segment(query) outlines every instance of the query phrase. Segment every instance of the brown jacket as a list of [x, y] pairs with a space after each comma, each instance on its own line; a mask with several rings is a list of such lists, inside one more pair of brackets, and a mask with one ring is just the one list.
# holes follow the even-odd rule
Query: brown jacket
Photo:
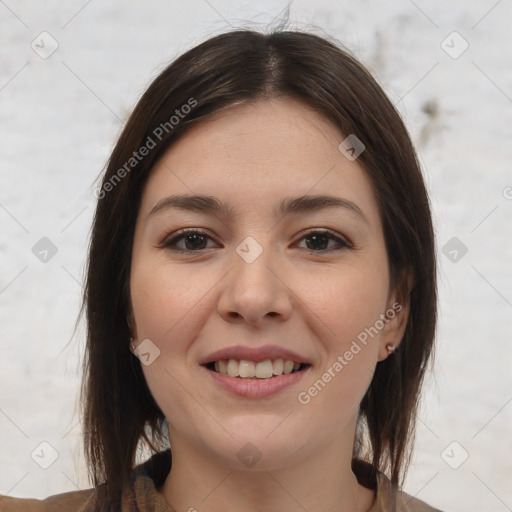
[[[171, 459], [169, 450], [157, 454], [143, 464], [135, 468], [131, 482], [128, 488], [124, 491], [119, 512], [175, 512], [157, 489], [162, 485], [170, 469]], [[388, 478], [383, 474], [375, 471], [368, 463], [357, 460], [353, 460], [352, 468], [360, 484], [377, 492], [373, 505], [368, 512], [442, 512], [419, 500], [393, 488]], [[93, 488], [82, 491], [78, 491], [55, 495], [43, 500], [15, 498], [0, 496], [0, 512], [94, 512], [93, 501], [95, 492]]]

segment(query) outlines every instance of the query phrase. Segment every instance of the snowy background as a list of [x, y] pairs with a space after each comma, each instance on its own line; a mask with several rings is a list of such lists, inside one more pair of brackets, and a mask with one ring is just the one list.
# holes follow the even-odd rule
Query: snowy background
[[[87, 487], [76, 405], [83, 340], [82, 329], [72, 338], [80, 297], [87, 240], [95, 204], [93, 188], [128, 113], [144, 89], [169, 60], [212, 35], [233, 27], [264, 27], [283, 18], [287, 5], [285, 1], [229, 2], [219, 0], [165, 1], [59, 1], [38, 2], [1, 0], [0, 9], [0, 494], [39, 497]], [[512, 509], [512, 60], [512, 0], [444, 1], [317, 1], [291, 3], [289, 16], [293, 28], [311, 24], [342, 41], [376, 76], [402, 114], [417, 146], [432, 198], [437, 233], [440, 270], [440, 318], [435, 378], [429, 379], [419, 418], [416, 456], [404, 490], [444, 510], [456, 512], [500, 512]], [[45, 263], [37, 258], [43, 236], [53, 243]]]

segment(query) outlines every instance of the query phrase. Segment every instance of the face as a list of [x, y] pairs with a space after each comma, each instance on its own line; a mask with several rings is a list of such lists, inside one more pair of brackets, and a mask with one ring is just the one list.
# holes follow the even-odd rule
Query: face
[[[240, 104], [229, 108], [189, 130], [155, 165], [145, 186], [135, 230], [130, 283], [132, 306], [131, 320], [133, 335], [144, 354], [142, 366], [149, 388], [170, 424], [171, 446], [186, 445], [233, 466], [240, 467], [245, 449], [263, 454], [257, 468], [276, 469], [322, 450], [354, 428], [359, 404], [370, 383], [377, 363], [387, 356], [386, 344], [398, 344], [404, 332], [407, 307], [397, 302], [390, 285], [384, 237], [377, 202], [365, 170], [337, 148], [346, 137], [325, 118], [300, 101], [279, 99]], [[279, 376], [293, 365], [286, 360], [301, 364], [297, 371]]]

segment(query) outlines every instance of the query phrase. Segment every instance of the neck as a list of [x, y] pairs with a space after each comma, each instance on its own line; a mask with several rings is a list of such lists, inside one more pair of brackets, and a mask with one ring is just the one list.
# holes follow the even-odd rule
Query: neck
[[283, 510], [290, 512], [303, 512], [307, 510], [326, 512], [363, 512], [369, 510], [375, 492], [359, 485], [351, 468], [353, 437], [337, 439], [330, 443], [323, 443], [322, 449], [284, 467], [243, 470], [236, 469], [213, 455], [209, 456], [189, 443], [175, 432], [170, 432], [172, 452], [172, 468], [160, 492], [176, 511], [222, 512], [243, 510], [247, 512]]

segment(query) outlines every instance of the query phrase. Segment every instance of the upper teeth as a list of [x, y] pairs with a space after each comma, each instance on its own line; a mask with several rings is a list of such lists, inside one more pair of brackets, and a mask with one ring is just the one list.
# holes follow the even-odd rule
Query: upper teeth
[[290, 374], [293, 371], [299, 369], [300, 363], [289, 360], [278, 359], [255, 362], [247, 360], [240, 360], [230, 359], [228, 360], [219, 360], [214, 363], [215, 371], [232, 377], [251, 378], [255, 377], [264, 379], [270, 378], [274, 375]]

